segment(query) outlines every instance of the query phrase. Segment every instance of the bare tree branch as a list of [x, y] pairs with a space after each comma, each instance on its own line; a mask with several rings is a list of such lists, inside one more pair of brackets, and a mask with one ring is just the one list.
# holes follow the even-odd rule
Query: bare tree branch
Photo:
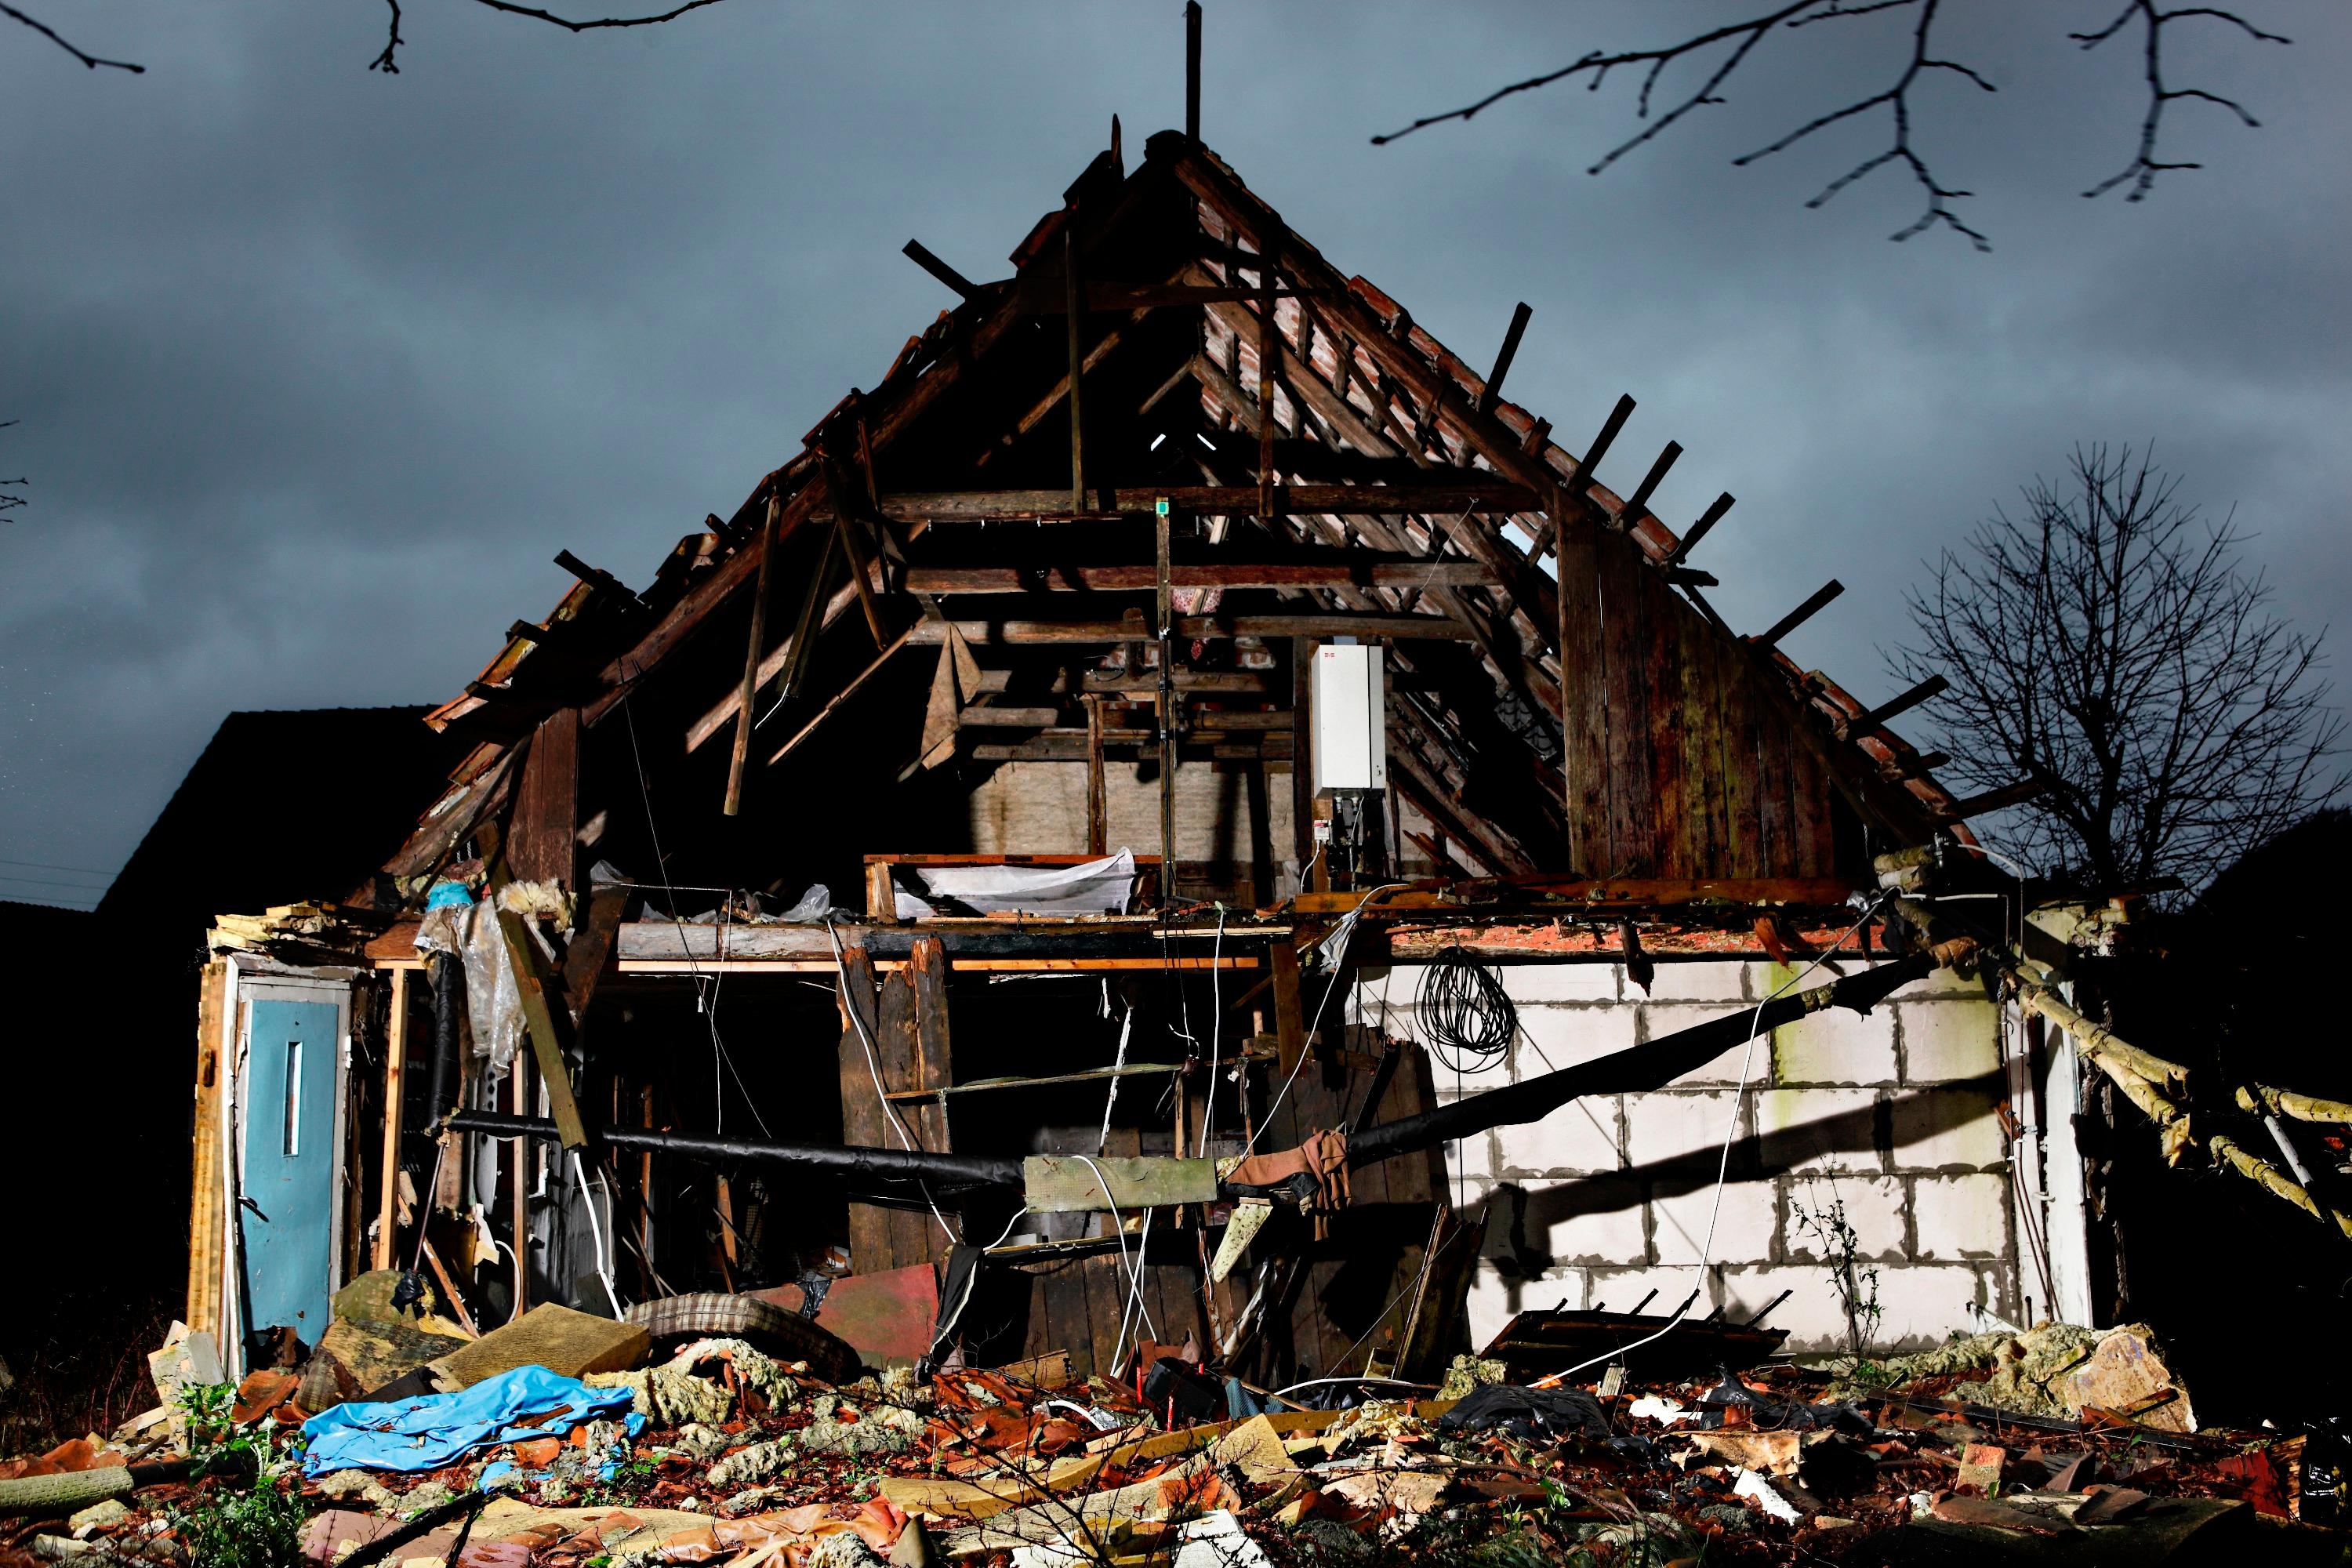
[[2267, 612], [2267, 584], [2239, 571], [2234, 526], [2206, 527], [2147, 457], [2078, 449], [2065, 489], [2040, 480], [2026, 492], [2022, 521], [1999, 513], [1977, 529], [1966, 555], [1944, 554], [1928, 589], [1906, 596], [1919, 645], [1895, 649], [1889, 668], [1906, 682], [1941, 672], [1953, 683], [1926, 710], [1952, 762], [1941, 771], [1976, 789], [1994, 789], [2023, 776], [2045, 784], [2045, 794], [1990, 835], [2050, 876], [2110, 890], [2176, 877], [2193, 889], [2276, 832], [2343, 795], [2347, 783], [2335, 763], [2346, 731], [2320, 676], [2320, 638], [2297, 636]]
[[[576, 34], [594, 30], [637, 27], [661, 24], [717, 3], [720, 0], [688, 0], [659, 15], [580, 19], [568, 18], [539, 7], [511, 3], [508, 0], [473, 0], [477, 4], [492, 10], [544, 22]], [[404, 41], [399, 33], [401, 16], [399, 0], [386, 0], [391, 12], [387, 44], [369, 68], [397, 75], [396, 52]]]
[[[1595, 91], [1620, 68], [1643, 68], [1634, 110], [1643, 127], [1609, 150], [1586, 171], [1597, 174], [1704, 105], [1723, 103], [1720, 89], [1772, 32], [1907, 9], [1916, 14], [1911, 57], [1889, 87], [1814, 117], [1774, 142], [1734, 160], [1740, 167], [1769, 156], [1823, 130], [1884, 107], [1893, 119], [1894, 144], [1832, 180], [1805, 205], [1815, 209], [1859, 180], [1891, 163], [1908, 170], [1927, 198], [1920, 219], [1889, 237], [1900, 242], [1939, 224], [1968, 238], [1979, 251], [1990, 248], [1984, 236], [1958, 218], [1951, 204], [1970, 194], [1941, 184], [1914, 145], [1910, 90], [1925, 72], [1950, 72], [1990, 93], [1995, 85], [1971, 66], [1934, 56], [1929, 40], [1944, 0], [1786, 0], [1779, 5], [1665, 46], [1618, 51], [1591, 50], [1566, 67], [1507, 84], [1465, 106], [1420, 119], [1371, 140], [1381, 145], [1443, 122], [1469, 120], [1506, 98], [1580, 77]], [[2229, 108], [2250, 125], [2259, 123], [2241, 103], [2201, 89], [2171, 89], [2162, 78], [2161, 39], [2164, 27], [2176, 21], [2200, 16], [2231, 24], [2256, 40], [2288, 43], [2229, 9], [2205, 5], [2160, 9], [2157, 0], [2129, 0], [2116, 19], [2095, 34], [2069, 35], [2086, 50], [2115, 35], [2137, 16], [2144, 22], [2150, 99], [2137, 156], [2130, 166], [2085, 195], [2136, 181], [2132, 201], [2141, 200], [2158, 172], [2200, 165], [2158, 161], [2157, 152], [2164, 107], [2178, 99], [2198, 99]], [[1726, 51], [1699, 83], [1654, 121], [1650, 110], [1662, 79], [1670, 68], [1720, 48]]]
[[[27, 504], [26, 498], [5, 489], [0, 489], [0, 514], [23, 507]], [[13, 478], [0, 478], [0, 487], [19, 487], [29, 482], [24, 475]], [[19, 420], [0, 421], [0, 430], [16, 426]]]
[[47, 25], [10, 5], [0, 2], [0, 13], [41, 34], [90, 69], [103, 68], [118, 69], [135, 74], [142, 74], [146, 68], [140, 64], [94, 56], [76, 47]]
[[2190, 6], [2161, 11], [2152, 0], [2130, 0], [2109, 26], [2094, 33], [2068, 35], [2084, 50], [2092, 50], [2122, 30], [2135, 16], [2140, 19], [2143, 30], [2143, 54], [2149, 95], [2136, 155], [2123, 170], [2082, 194], [2092, 199], [2129, 182], [2133, 187], [2126, 200], [2135, 204], [2145, 199], [2159, 173], [2202, 168], [2198, 162], [2159, 162], [2156, 151], [2167, 103], [2191, 98], [2230, 108], [2248, 128], [2258, 128], [2261, 122], [2236, 100], [2199, 89], [2168, 89], [2163, 74], [2162, 44], [2166, 26], [2181, 19], [2200, 17], [2231, 23], [2256, 40], [2289, 45], [2289, 38], [2263, 30], [2232, 11], [2212, 6]]

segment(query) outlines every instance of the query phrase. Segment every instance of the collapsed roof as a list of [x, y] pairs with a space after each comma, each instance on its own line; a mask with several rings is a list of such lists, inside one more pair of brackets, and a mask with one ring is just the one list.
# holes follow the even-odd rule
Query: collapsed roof
[[[1874, 710], [1778, 650], [1780, 638], [1837, 592], [1833, 583], [1760, 636], [1738, 637], [1711, 608], [1691, 552], [1732, 504], [1727, 494], [1679, 533], [1647, 501], [1681, 449], [1671, 443], [1624, 496], [1593, 479], [1633, 403], [1579, 451], [1557, 445], [1549, 423], [1500, 395], [1526, 310], [1484, 378], [1371, 283], [1334, 268], [1209, 150], [1179, 132], [1160, 132], [1131, 173], [1114, 138], [1013, 251], [1011, 278], [975, 285], [912, 243], [908, 251], [962, 297], [901, 349], [875, 389], [850, 392], [731, 514], [679, 541], [641, 593], [568, 554], [577, 584], [542, 621], [517, 624], [479, 679], [425, 721], [476, 744], [396, 857], [376, 902], [404, 900], [516, 792], [530, 738], [570, 747], [642, 694], [631, 738], [642, 784], [646, 753], [699, 755], [689, 787], [726, 812], [813, 760], [827, 726], [890, 737], [872, 782], [902, 784], [927, 761], [1084, 760], [1094, 744], [1150, 755], [1160, 732], [1118, 706], [1153, 697], [1162, 630], [1180, 721], [1169, 756], [1286, 764], [1296, 753], [1284, 664], [1307, 639], [1378, 638], [1390, 646], [1389, 753], [1395, 791], [1434, 831], [1415, 840], [1440, 874], [1755, 880], [1859, 874], [1870, 848], [1916, 843], [1993, 801], [1957, 805], [1885, 721], [1932, 690], [1923, 687]], [[939, 646], [938, 676], [907, 649]]]

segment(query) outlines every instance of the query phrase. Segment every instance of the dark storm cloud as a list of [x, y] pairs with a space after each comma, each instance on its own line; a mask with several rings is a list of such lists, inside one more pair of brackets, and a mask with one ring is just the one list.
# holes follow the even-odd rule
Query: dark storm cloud
[[[87, 73], [30, 37], [0, 33], [0, 110], [9, 216], [0, 278], [0, 468], [30, 474], [35, 506], [0, 527], [0, 857], [104, 867], [118, 862], [227, 708], [437, 700], [472, 675], [509, 618], [542, 613], [566, 583], [548, 560], [562, 545], [635, 580], [706, 510], [728, 510], [849, 384], [867, 384], [946, 300], [896, 249], [910, 233], [985, 278], [1123, 116], [1130, 148], [1180, 112], [1177, 5], [807, 6], [735, 0], [661, 29], [577, 39], [457, 2], [410, 4], [401, 76], [369, 75], [383, 11], [364, 0], [186, 7], [123, 1], [73, 8], [77, 41], [150, 65], [138, 79]], [[2208, 106], [2177, 108], [2168, 152], [2207, 162], [2137, 206], [2074, 194], [2123, 164], [2142, 108], [2131, 47], [2081, 56], [2062, 34], [2105, 20], [2105, 3], [1959, 7], [1948, 47], [2003, 84], [1997, 99], [1947, 82], [1923, 95], [1921, 144], [2000, 248], [1986, 258], [1944, 234], [1885, 244], [1918, 209], [1910, 186], [1885, 172], [1815, 212], [1802, 199], [1884, 140], [1878, 122], [1853, 125], [1742, 173], [1727, 162], [1889, 68], [1900, 32], [1859, 22], [1760, 56], [1731, 98], [1595, 179], [1582, 168], [1631, 126], [1623, 89], [1549, 90], [1379, 150], [1366, 137], [1600, 44], [1653, 40], [1727, 12], [1717, 5], [1245, 6], [1223, 0], [1210, 12], [1206, 138], [1339, 266], [1372, 277], [1473, 363], [1488, 355], [1517, 298], [1537, 307], [1511, 392], [1579, 442], [1623, 391], [1643, 405], [1602, 477], [1626, 486], [1668, 437], [1689, 450], [1657, 501], [1671, 521], [1731, 489], [1741, 504], [1704, 551], [1736, 626], [1760, 626], [1832, 574], [1852, 590], [1791, 647], [1869, 696], [1916, 565], [2080, 440], [2157, 440], [2214, 512], [2234, 503], [2297, 620], [2343, 621], [2346, 349], [2346, 16], [2325, 0], [2248, 0], [2249, 14], [2299, 40], [2290, 52], [2207, 32], [2176, 45], [2178, 78], [2245, 97], [2268, 125], [2247, 132]]]

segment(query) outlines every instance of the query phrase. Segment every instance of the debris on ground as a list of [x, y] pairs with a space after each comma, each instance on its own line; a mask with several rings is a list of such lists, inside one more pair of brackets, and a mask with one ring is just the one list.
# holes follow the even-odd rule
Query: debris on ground
[[[0, 1566], [61, 1562], [205, 1565], [200, 1544], [234, 1504], [310, 1563], [453, 1561], [462, 1568], [645, 1568], [687, 1563], [781, 1568], [967, 1563], [975, 1568], [1059, 1568], [1079, 1562], [1190, 1568], [1307, 1568], [1408, 1552], [1462, 1563], [1636, 1564], [2040, 1561], [2056, 1549], [2103, 1561], [2160, 1561], [2188, 1542], [2266, 1563], [2339, 1562], [2347, 1548], [2327, 1489], [2306, 1478], [2305, 1438], [2273, 1431], [2182, 1430], [2097, 1403], [2093, 1389], [2175, 1390], [2142, 1413], [2190, 1417], [2146, 1331], [2056, 1329], [1979, 1337], [1879, 1364], [1781, 1363], [1638, 1383], [1613, 1367], [1546, 1387], [1501, 1381], [1494, 1363], [1456, 1362], [1452, 1399], [1383, 1399], [1373, 1385], [1328, 1384], [1331, 1409], [1286, 1405], [1167, 1426], [1168, 1399], [1145, 1404], [1130, 1380], [1077, 1379], [1062, 1355], [997, 1370], [871, 1371], [835, 1384], [739, 1338], [714, 1335], [653, 1352], [651, 1363], [571, 1377], [527, 1364], [447, 1393], [304, 1409], [319, 1380], [270, 1367], [234, 1391], [184, 1381], [178, 1416], [137, 1453], [94, 1436], [0, 1466]], [[1169, 1377], [1225, 1385], [1181, 1355], [1153, 1347]], [[205, 1346], [172, 1348], [199, 1375]], [[33, 1494], [81, 1497], [69, 1510]]]

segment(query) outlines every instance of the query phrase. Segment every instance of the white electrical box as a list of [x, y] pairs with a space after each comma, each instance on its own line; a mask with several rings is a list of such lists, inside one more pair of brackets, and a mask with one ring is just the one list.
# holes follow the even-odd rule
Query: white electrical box
[[1381, 648], [1375, 645], [1325, 644], [1315, 647], [1311, 662], [1312, 781], [1318, 796], [1353, 791], [1385, 791], [1387, 784], [1385, 750], [1385, 698]]

